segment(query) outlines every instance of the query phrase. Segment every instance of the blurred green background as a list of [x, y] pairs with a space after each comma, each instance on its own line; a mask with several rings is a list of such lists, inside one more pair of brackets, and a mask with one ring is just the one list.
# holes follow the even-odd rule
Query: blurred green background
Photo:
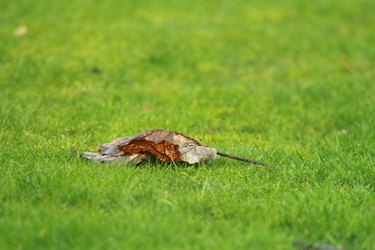
[[[375, 249], [375, 241], [371, 234], [374, 229], [375, 85], [375, 31], [374, 1], [229, 1], [43, 1], [0, 1], [0, 171], [0, 249], [140, 249], [291, 249], [293, 240], [321, 242], [350, 249]], [[150, 162], [141, 167], [110, 166], [85, 162], [71, 155], [71, 148], [95, 151], [97, 146], [114, 138], [154, 128], [163, 128], [182, 132], [222, 151], [264, 161], [280, 167], [282, 171], [272, 172], [253, 166], [224, 159], [194, 167], [183, 165], [171, 166]]]

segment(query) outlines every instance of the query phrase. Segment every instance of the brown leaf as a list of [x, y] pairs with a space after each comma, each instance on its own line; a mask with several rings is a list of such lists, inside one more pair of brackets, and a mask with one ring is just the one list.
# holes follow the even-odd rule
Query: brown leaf
[[142, 162], [149, 157], [147, 155], [137, 154], [119, 157], [107, 155], [97, 154], [99, 153], [85, 152], [84, 152], [80, 155], [85, 158], [93, 161], [104, 162], [121, 162], [131, 164], [138, 164]]
[[84, 158], [95, 161], [106, 162], [122, 162], [132, 164], [137, 164], [141, 163], [148, 158], [152, 156], [163, 162], [186, 162], [190, 164], [214, 160], [217, 155], [254, 164], [270, 167], [270, 166], [264, 163], [220, 152], [219, 152], [214, 148], [203, 146], [201, 143], [194, 139], [177, 132], [159, 129], [142, 132], [131, 137], [124, 137], [116, 139], [108, 143], [99, 146], [98, 153], [84, 152], [80, 155]]
[[[191, 164], [214, 159], [216, 156], [216, 149], [202, 146], [199, 142], [180, 133], [164, 130], [151, 130], [143, 132], [131, 137], [125, 137], [116, 139], [109, 143], [101, 145], [98, 150], [99, 154], [87, 152], [82, 153], [82, 157], [92, 160], [106, 162], [123, 161], [136, 164], [140, 163], [152, 155], [163, 162], [176, 162], [183, 161]], [[135, 155], [139, 156], [135, 160], [131, 157]]]

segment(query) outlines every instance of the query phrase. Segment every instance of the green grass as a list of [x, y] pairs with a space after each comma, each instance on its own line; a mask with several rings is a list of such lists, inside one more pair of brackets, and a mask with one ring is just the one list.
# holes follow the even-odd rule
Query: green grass
[[[296, 240], [341, 245], [348, 249], [375, 249], [375, 129], [375, 45], [375, 5], [373, 1], [224, 1], [12, 1], [0, 0], [0, 249], [293, 249], [292, 242]], [[150, 162], [141, 167], [95, 164], [73, 157], [69, 149], [95, 150], [97, 146], [119, 136], [130, 135], [152, 128], [163, 128], [182, 132], [222, 151], [263, 161], [280, 167], [281, 171], [271, 171], [255, 166], [220, 158], [211, 163], [197, 166], [155, 164]], [[21, 25], [26, 25], [29, 31], [24, 37], [14, 37], [14, 31]]]

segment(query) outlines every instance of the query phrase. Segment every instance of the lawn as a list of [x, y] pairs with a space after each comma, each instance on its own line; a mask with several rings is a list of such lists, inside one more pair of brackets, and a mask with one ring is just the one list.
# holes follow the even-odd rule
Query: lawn
[[[98, 1], [0, 0], [0, 249], [296, 249], [292, 242], [296, 240], [342, 246], [346, 249], [375, 249], [375, 31], [375, 4], [373, 0], [301, 1], [296, 0], [278, 1], [122, 1], [118, 0]], [[161, 128], [183, 132], [221, 151], [266, 162], [280, 168], [276, 171], [224, 158], [196, 166], [160, 164], [152, 160], [139, 167], [90, 163], [74, 156], [71, 149], [95, 151], [98, 145], [116, 138], [155, 128]]]

